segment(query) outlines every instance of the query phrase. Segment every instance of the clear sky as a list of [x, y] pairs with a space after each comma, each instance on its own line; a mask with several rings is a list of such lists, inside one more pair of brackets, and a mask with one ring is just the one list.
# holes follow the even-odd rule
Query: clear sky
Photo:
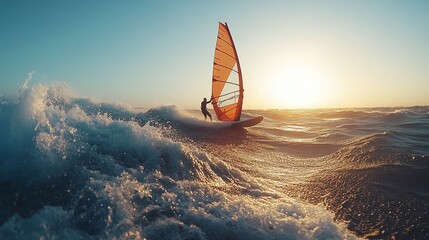
[[202, 97], [210, 97], [212, 68], [218, 21], [227, 22], [234, 38], [243, 72], [245, 94], [244, 108], [293, 108], [398, 106], [429, 105], [429, 1], [424, 0], [402, 1], [389, 0], [331, 1], [247, 1], [197, 1], [166, 1], [52, 0], [25, 1], [1, 0], [0, 5], [0, 93], [15, 93], [25, 80], [28, 73], [34, 71], [32, 84], [38, 83], [65, 82], [81, 96], [109, 102], [119, 102], [145, 107], [174, 104], [184, 108], [198, 108]]

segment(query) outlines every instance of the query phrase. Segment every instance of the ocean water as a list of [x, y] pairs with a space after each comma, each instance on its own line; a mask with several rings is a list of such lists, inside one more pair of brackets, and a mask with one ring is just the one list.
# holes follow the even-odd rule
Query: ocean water
[[138, 109], [118, 104], [100, 102], [80, 96], [61, 83], [29, 86], [26, 82], [15, 96], [1, 95], [0, 118], [0, 239], [359, 239], [429, 239], [429, 107], [349, 109], [281, 110], [247, 110], [243, 117], [262, 115], [265, 119], [260, 125], [246, 129], [231, 129], [219, 122], [206, 122], [198, 110], [184, 110], [174, 106], [165, 106], [149, 109]]

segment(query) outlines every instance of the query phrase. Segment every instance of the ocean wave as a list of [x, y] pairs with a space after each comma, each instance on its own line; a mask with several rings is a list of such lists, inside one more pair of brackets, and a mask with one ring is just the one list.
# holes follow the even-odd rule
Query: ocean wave
[[[334, 215], [322, 207], [300, 202], [256, 182], [244, 173], [208, 153], [195, 142], [209, 123], [197, 119], [172, 107], [162, 107], [143, 113], [137, 113], [115, 104], [99, 103], [76, 96], [63, 84], [40, 84], [30, 88], [26, 86], [19, 94], [16, 99], [2, 102], [0, 109], [1, 141], [5, 143], [0, 149], [0, 179], [2, 208], [0, 212], [0, 238], [69, 238], [76, 239], [99, 238], [171, 239], [178, 238], [207, 239], [277, 239], [286, 237], [293, 239], [319, 239], [323, 238], [350, 239], [356, 238], [346, 228], [346, 224], [334, 222]], [[216, 129], [223, 124], [215, 124], [207, 129]], [[246, 137], [246, 132], [238, 131], [239, 136]], [[224, 131], [219, 135], [213, 135], [224, 137]]]
[[345, 119], [355, 118], [376, 117], [380, 116], [381, 114], [380, 112], [372, 109], [352, 110], [341, 109], [341, 110], [332, 111], [332, 110], [327, 111], [318, 113], [317, 116], [321, 118], [342, 119], [347, 118]]
[[428, 173], [427, 162], [426, 158], [426, 167], [418, 168], [396, 164], [388, 164], [365, 166], [358, 168], [329, 170], [313, 178], [304, 189], [301, 195], [314, 204], [323, 202], [330, 209], [336, 212], [336, 218], [348, 221], [350, 227], [362, 237], [373, 239], [406, 239], [410, 238], [421, 239], [426, 239], [428, 232], [426, 227], [428, 220], [429, 205], [427, 200], [429, 187], [425, 178]]
[[408, 117], [413, 114], [412, 113], [411, 111], [404, 110], [400, 109], [402, 110], [396, 110], [393, 112], [392, 112], [387, 113], [381, 117], [382, 122], [383, 121], [388, 121], [397, 122], [404, 121]]
[[319, 157], [326, 156], [336, 152], [340, 147], [340, 146], [334, 144], [318, 143], [295, 142], [286, 142], [288, 143], [283, 143], [278, 145], [278, 149], [279, 151], [287, 153], [289, 155], [298, 157], [302, 158]]
[[335, 153], [337, 159], [342, 159], [348, 163], [373, 164], [392, 163], [396, 162], [398, 163], [406, 161], [410, 158], [410, 155], [402, 148], [400, 146], [396, 147], [394, 143], [398, 135], [395, 131], [386, 131], [385, 132], [372, 134], [366, 136], [353, 138], [345, 146]]

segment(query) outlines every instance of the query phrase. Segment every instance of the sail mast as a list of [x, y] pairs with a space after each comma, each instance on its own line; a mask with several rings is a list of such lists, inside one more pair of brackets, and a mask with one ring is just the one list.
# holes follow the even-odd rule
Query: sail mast
[[226, 22], [225, 21], [225, 25], [228, 31], [229, 36], [231, 39], [231, 41], [236, 58], [236, 62], [238, 71], [239, 81], [239, 96], [237, 106], [238, 109], [237, 110], [239, 113], [234, 120], [234, 121], [238, 121], [240, 120], [243, 102], [244, 94], [243, 82], [241, 68], [240, 63], [236, 49], [233, 39], [228, 26]]

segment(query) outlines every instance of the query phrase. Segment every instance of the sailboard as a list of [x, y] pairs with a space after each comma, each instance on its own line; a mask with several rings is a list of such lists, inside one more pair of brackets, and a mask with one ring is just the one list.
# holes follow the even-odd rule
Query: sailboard
[[219, 121], [227, 121], [232, 123], [231, 126], [236, 127], [248, 127], [253, 126], [261, 122], [264, 117], [260, 116], [248, 119], [241, 119], [244, 95], [243, 80], [240, 63], [235, 45], [227, 23], [219, 23], [219, 26], [213, 65], [212, 86], [212, 100], [213, 108]]

